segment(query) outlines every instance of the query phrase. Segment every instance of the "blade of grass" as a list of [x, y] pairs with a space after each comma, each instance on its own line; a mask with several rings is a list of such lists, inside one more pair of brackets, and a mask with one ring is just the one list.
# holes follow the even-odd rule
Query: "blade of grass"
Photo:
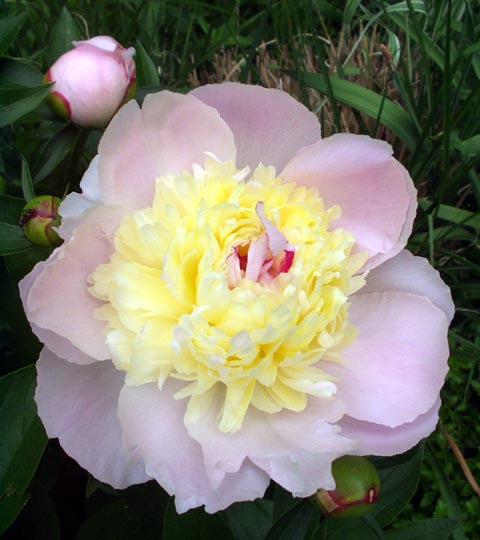
[[[339, 78], [335, 76], [329, 76], [329, 82], [331, 86], [332, 98], [348, 106], [352, 107], [377, 120], [391, 130], [411, 149], [415, 149], [419, 135], [414, 123], [407, 112], [398, 105], [389, 99], [385, 99], [380, 95], [357, 84]], [[304, 83], [322, 93], [328, 94], [328, 88], [323, 75], [312, 73], [303, 73], [301, 76]], [[282, 70], [294, 78], [296, 78], [296, 74], [288, 70]]]
[[[468, 226], [480, 231], [480, 214], [468, 211], [463, 209], [442, 204], [438, 206], [437, 217], [456, 224]], [[424, 198], [420, 198], [418, 201], [421, 209], [428, 211], [432, 208], [432, 202]]]
[[[450, 78], [451, 25], [452, 9], [451, 0], [447, 0], [447, 18], [446, 25], [445, 46], [444, 65], [443, 69], [444, 73], [443, 88], [443, 166], [442, 177], [439, 188], [439, 200], [443, 201], [443, 195], [447, 189], [447, 185], [450, 175], [450, 144], [451, 122], [451, 94], [452, 82]], [[433, 215], [436, 217], [438, 210], [437, 206], [437, 211]]]
[[[246, 82], [249, 73], [253, 67], [252, 63], [254, 58], [256, 54], [256, 50], [261, 40], [262, 33], [269, 17], [272, 8], [273, 0], [268, 0], [267, 6], [264, 10], [255, 33], [254, 37], [246, 58], [246, 62], [242, 70], [240, 78], [241, 82]], [[259, 75], [255, 73], [256, 77]]]

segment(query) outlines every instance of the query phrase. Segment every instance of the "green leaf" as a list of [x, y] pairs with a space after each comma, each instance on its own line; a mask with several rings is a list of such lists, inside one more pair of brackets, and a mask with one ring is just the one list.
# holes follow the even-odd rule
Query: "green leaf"
[[53, 26], [47, 46], [44, 53], [45, 66], [47, 69], [53, 65], [60, 56], [74, 47], [72, 41], [80, 40], [82, 39], [80, 31], [77, 25], [71, 15], [68, 9], [64, 6], [59, 17]]
[[451, 536], [452, 533], [457, 526], [457, 522], [450, 519], [428, 519], [418, 521], [385, 533], [385, 540], [448, 540]]
[[222, 513], [232, 533], [235, 540], [263, 540], [266, 534], [272, 525], [273, 519], [273, 505], [272, 501], [264, 500], [258, 500], [254, 502], [245, 502], [234, 504]]
[[3, 56], [15, 38], [17, 34], [23, 25], [26, 19], [27, 15], [26, 13], [21, 13], [23, 14], [4, 17], [0, 19], [0, 56]]
[[298, 504], [292, 508], [276, 521], [265, 537], [265, 540], [303, 540], [310, 537], [306, 535], [319, 521], [319, 512], [314, 508], [310, 502], [305, 500]]
[[35, 191], [34, 193], [33, 183], [28, 164], [25, 158], [22, 155], [22, 170], [21, 181], [22, 189], [25, 201], [29, 201], [35, 197]]
[[477, 236], [464, 228], [459, 226], [446, 226], [444, 227], [435, 227], [432, 232], [418, 233], [411, 236], [409, 240], [409, 244], [417, 246], [427, 246], [432, 236], [435, 241], [455, 240], [461, 240], [473, 243], [477, 240]]
[[230, 540], [234, 540], [233, 535], [219, 514], [208, 514], [202, 509], [194, 509], [182, 514], [177, 514], [172, 499], [169, 503], [166, 510], [164, 523], [163, 540], [210, 540], [215, 539]]
[[[10, 332], [10, 350], [14, 364], [11, 369], [18, 366], [26, 366], [35, 362], [41, 349], [41, 344], [32, 332], [30, 325], [26, 318], [23, 306], [19, 296], [17, 283], [19, 279], [25, 275], [26, 265], [28, 261], [28, 271], [32, 269], [33, 264], [30, 259], [32, 251], [35, 252], [40, 249], [46, 249], [31, 245], [33, 246], [20, 254], [5, 257], [0, 262], [0, 287], [2, 298], [2, 310], [6, 318], [6, 327]], [[12, 272], [10, 265], [11, 261], [15, 261], [19, 267]], [[3, 361], [1, 367], [6, 367]]]
[[378, 521], [381, 526], [388, 524], [398, 515], [412, 497], [416, 490], [418, 483], [421, 468], [424, 446], [422, 442], [414, 449], [405, 454], [391, 458], [386, 458], [373, 460], [378, 471], [380, 479], [380, 490], [378, 500], [371, 514]]
[[18, 283], [25, 275], [29, 273], [38, 262], [45, 260], [49, 257], [53, 250], [51, 247], [39, 246], [30, 243], [28, 248], [20, 253], [9, 255], [4, 258], [10, 274], [15, 283]]
[[38, 69], [22, 60], [14, 60], [5, 58], [0, 60], [0, 84], [3, 86], [17, 85], [30, 87], [34, 86], [38, 86], [42, 84], [43, 74]]
[[480, 43], [478, 42], [469, 46], [462, 51], [461, 55], [466, 57], [476, 53], [479, 52], [480, 52]]
[[400, 60], [401, 56], [401, 42], [397, 35], [389, 29], [387, 27], [388, 44], [388, 48], [392, 56], [393, 66], [397, 66]]
[[30, 87], [19, 86], [13, 85], [0, 88], [0, 127], [3, 127], [16, 121], [30, 112], [43, 102], [50, 90], [50, 84], [38, 86]]
[[347, 518], [343, 519], [337, 518], [330, 518], [323, 521], [320, 527], [319, 533], [314, 540], [382, 540], [385, 538], [383, 532], [375, 521], [366, 517], [360, 518]]
[[0, 194], [0, 222], [7, 223], [13, 225], [18, 225], [21, 217], [21, 213], [26, 201], [22, 199], [3, 194]]
[[22, 228], [17, 225], [11, 225], [7, 223], [0, 223], [0, 256], [9, 255], [21, 252], [29, 249], [32, 245], [24, 235]]
[[473, 155], [480, 155], [480, 133], [468, 139], [454, 143], [454, 147], [458, 150], [464, 154]]
[[35, 184], [41, 181], [54, 171], [55, 169], [73, 150], [74, 145], [79, 132], [75, 125], [71, 124], [64, 127], [57, 133], [47, 141], [45, 145], [42, 145], [38, 158], [32, 169]]
[[[29, 64], [24, 59], [12, 59], [4, 58], [0, 60], [0, 87], [18, 86], [22, 87], [34, 87], [43, 85], [43, 73], [33, 65]], [[42, 121], [51, 118], [53, 113], [45, 102], [41, 104], [22, 118], [22, 124]]]
[[0, 534], [10, 527], [27, 503], [29, 499], [29, 495], [28, 492], [16, 493], [18, 492], [5, 492], [0, 494]]
[[409, 2], [413, 11], [422, 13], [426, 13], [426, 9], [425, 5], [424, 0], [413, 0], [410, 2], [406, 1], [402, 1], [392, 5], [385, 6], [385, 12], [390, 13], [409, 12], [410, 9]]
[[[477, 213], [444, 204], [441, 204], [438, 208], [437, 217], [446, 221], [452, 222], [457, 225], [462, 225], [470, 227], [480, 232], [480, 215]], [[428, 199], [420, 198], [418, 201], [421, 209], [426, 210], [430, 209], [431, 203]]]
[[27, 488], [34, 474], [47, 442], [47, 437], [43, 427], [36, 413], [36, 407], [33, 399], [36, 380], [36, 371], [34, 366], [30, 366], [0, 378], [0, 425], [2, 429], [2, 436], [0, 440], [0, 534], [10, 526], [28, 499]]
[[343, 25], [346, 26], [350, 25], [354, 15], [356, 11], [362, 0], [347, 0], [347, 1], [344, 8], [343, 17]]
[[[329, 77], [334, 99], [363, 113], [378, 121], [390, 129], [412, 150], [416, 147], [419, 136], [416, 126], [408, 113], [393, 101], [359, 85], [335, 76]], [[306, 85], [326, 95], [329, 91], [323, 75], [319, 74], [303, 72], [298, 77], [295, 71], [283, 70], [294, 78], [298, 78]]]
[[160, 79], [155, 64], [146, 51], [141, 42], [137, 40], [135, 58], [136, 70], [136, 74], [138, 85], [142, 87], [149, 86], [156, 87], [160, 85]]

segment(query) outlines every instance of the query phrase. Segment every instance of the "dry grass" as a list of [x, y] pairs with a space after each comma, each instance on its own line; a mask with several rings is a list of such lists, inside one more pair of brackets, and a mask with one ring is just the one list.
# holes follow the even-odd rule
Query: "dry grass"
[[[265, 87], [281, 89], [303, 101], [307, 101], [309, 107], [321, 117], [324, 135], [327, 136], [333, 132], [334, 120], [332, 107], [328, 97], [310, 88], [305, 89], [306, 95], [298, 82], [280, 69], [297, 71], [294, 58], [300, 58], [302, 63], [301, 68], [305, 72], [321, 73], [322, 63], [314, 48], [308, 43], [310, 35], [297, 37], [290, 45], [282, 45], [275, 41], [259, 44], [252, 66], [260, 83]], [[386, 96], [393, 101], [397, 101], [398, 95], [392, 81], [394, 66], [391, 53], [375, 27], [370, 33], [358, 39], [358, 36], [345, 37], [342, 33], [336, 43], [329, 35], [320, 38], [326, 46], [327, 57], [325, 62], [330, 74], [338, 72], [338, 65], [347, 68], [347, 79], [379, 93], [386, 92]], [[246, 56], [241, 56], [234, 46], [215, 54], [212, 68], [202, 71], [192, 70], [187, 81], [194, 86], [212, 83], [237, 82], [241, 80], [242, 70], [247, 61]], [[355, 115], [350, 107], [344, 107], [339, 104], [341, 131], [346, 132], [358, 133], [362, 131]], [[395, 135], [379, 130], [376, 135], [394, 142]], [[375, 129], [375, 120], [367, 117], [362, 117], [368, 129]], [[250, 70], [245, 82], [254, 83]]]

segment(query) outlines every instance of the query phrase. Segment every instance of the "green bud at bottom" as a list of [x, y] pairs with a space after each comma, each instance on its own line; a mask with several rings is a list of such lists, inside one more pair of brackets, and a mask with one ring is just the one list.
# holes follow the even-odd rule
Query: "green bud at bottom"
[[20, 223], [26, 237], [34, 244], [41, 246], [45, 246], [58, 247], [62, 242], [62, 240], [53, 228], [60, 225], [60, 218], [57, 211], [62, 200], [57, 197], [49, 195], [32, 198], [23, 208]]
[[325, 516], [336, 517], [359, 517], [371, 511], [375, 504], [378, 497], [380, 481], [376, 469], [366, 458], [355, 456], [343, 456], [332, 463], [332, 473], [336, 483], [335, 489], [329, 491], [320, 489], [310, 499]]

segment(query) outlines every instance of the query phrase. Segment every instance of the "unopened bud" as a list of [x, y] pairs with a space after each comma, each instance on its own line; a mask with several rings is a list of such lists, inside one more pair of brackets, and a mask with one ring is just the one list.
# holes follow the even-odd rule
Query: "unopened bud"
[[97, 36], [86, 41], [79, 41], [73, 42], [75, 48], [62, 55], [45, 74], [44, 82], [55, 82], [47, 99], [47, 101], [54, 112], [61, 117], [70, 119], [79, 126], [101, 128], [106, 126], [112, 117], [122, 104], [134, 97], [136, 85], [135, 72], [135, 64], [133, 59], [134, 51], [132, 47], [126, 49], [110, 36]]
[[60, 218], [58, 214], [58, 208], [61, 202], [60, 198], [50, 195], [45, 196], [41, 196], [31, 199], [24, 207], [22, 213], [20, 223], [26, 237], [34, 244], [41, 246], [48, 246], [55, 247], [61, 244], [62, 240], [53, 228], [60, 225]]
[[355, 456], [343, 456], [332, 463], [332, 473], [336, 483], [335, 489], [330, 491], [320, 489], [311, 498], [312, 502], [321, 510], [324, 515], [334, 517], [359, 517], [371, 511], [375, 505], [379, 492], [379, 478], [376, 469], [366, 458]]

